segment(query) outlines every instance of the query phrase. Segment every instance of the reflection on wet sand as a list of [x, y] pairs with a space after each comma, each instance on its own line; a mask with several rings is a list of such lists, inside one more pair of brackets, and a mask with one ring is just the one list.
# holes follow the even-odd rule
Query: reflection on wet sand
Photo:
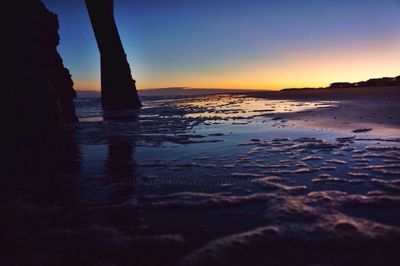
[[[132, 198], [136, 190], [135, 185], [137, 182], [137, 164], [134, 159], [135, 145], [134, 139], [126, 138], [122, 135], [118, 135], [118, 131], [116, 134], [108, 137], [106, 141], [108, 147], [107, 156], [105, 163], [104, 179], [106, 184], [116, 184], [119, 188], [111, 193], [108, 197], [108, 202], [113, 202], [120, 203], [127, 199], [126, 197]], [[104, 114], [104, 120], [107, 122], [117, 122], [124, 123], [128, 122], [135, 123], [139, 122], [137, 113], [123, 112], [109, 112]]]
[[358, 133], [293, 126], [289, 113], [304, 112], [310, 116], [322, 108], [336, 110], [336, 103], [316, 102], [289, 102], [225, 96], [146, 101], [142, 111], [126, 112], [102, 112], [99, 99], [83, 100], [77, 104], [81, 123], [65, 130], [64, 134], [50, 145], [37, 145], [30, 149], [21, 147], [17, 163], [13, 166], [0, 207], [2, 228], [7, 228], [5, 237], [9, 264], [54, 265], [102, 265], [106, 264], [125, 265], [230, 265], [230, 257], [241, 263], [250, 255], [262, 264], [267, 260], [276, 265], [288, 264], [287, 255], [282, 253], [282, 246], [289, 247], [299, 265], [329, 263], [333, 256], [337, 265], [358, 264], [348, 252], [349, 248], [372, 264], [376, 262], [389, 262], [395, 257], [400, 237], [400, 202], [398, 173], [400, 169], [400, 140], [395, 136], [374, 134], [374, 130]]

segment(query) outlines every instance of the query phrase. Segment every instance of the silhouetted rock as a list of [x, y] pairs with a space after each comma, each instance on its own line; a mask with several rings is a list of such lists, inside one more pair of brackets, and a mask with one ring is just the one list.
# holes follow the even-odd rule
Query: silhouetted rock
[[102, 102], [104, 108], [116, 110], [141, 108], [141, 104], [136, 89], [135, 82], [132, 78], [130, 68], [119, 35], [114, 18], [113, 0], [85, 0], [100, 53], [101, 59], [101, 80]]
[[56, 49], [59, 43], [58, 27], [59, 28], [57, 15], [47, 10], [43, 3], [39, 0], [15, 0], [8, 3], [10, 7], [5, 10], [10, 16], [8, 28], [10, 32], [4, 41], [9, 45], [6, 54], [7, 71], [11, 74], [5, 78], [11, 82], [3, 88], [10, 96], [11, 112], [7, 112], [11, 121], [11, 131], [13, 135], [30, 136], [46, 134], [56, 129], [61, 125], [77, 121], [73, 101], [75, 94], [70, 73], [64, 66], [61, 58]]

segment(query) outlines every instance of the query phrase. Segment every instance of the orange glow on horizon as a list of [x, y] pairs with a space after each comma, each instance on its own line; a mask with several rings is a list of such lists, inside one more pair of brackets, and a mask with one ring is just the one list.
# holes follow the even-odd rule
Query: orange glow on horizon
[[[96, 91], [100, 91], [100, 83], [96, 81], [88, 81], [74, 80], [74, 86], [75, 90], [81, 90]], [[73, 79], [73, 76], [72, 77]]]
[[[391, 77], [400, 75], [400, 38], [385, 40], [378, 40], [374, 43], [344, 44], [332, 44], [316, 49], [289, 51], [273, 60], [260, 58], [237, 62], [231, 62], [212, 67], [199, 67], [194, 70], [166, 70], [155, 78], [152, 73], [142, 72], [138, 69], [134, 72], [138, 89], [174, 87], [209, 88], [244, 89], [261, 89], [277, 90], [285, 88], [302, 87], [325, 87], [334, 82], [354, 82], [386, 76]], [[94, 79], [90, 81], [75, 81], [75, 89], [80, 90], [100, 90], [100, 83]]]

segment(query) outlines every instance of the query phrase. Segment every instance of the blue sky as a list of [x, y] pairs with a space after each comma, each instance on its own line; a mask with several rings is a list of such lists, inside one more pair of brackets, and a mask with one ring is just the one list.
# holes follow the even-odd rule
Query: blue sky
[[[310, 0], [306, 1], [282, 0], [252, 0], [242, 1], [212, 0], [185, 1], [175, 0], [162, 1], [140, 0], [115, 0], [115, 16], [126, 53], [139, 88], [146, 88], [176, 86], [274, 89], [298, 86], [326, 86], [332, 81], [354, 81], [374, 77], [400, 75], [400, 2], [396, 0]], [[99, 89], [99, 55], [83, 0], [45, 0], [46, 7], [59, 15], [61, 42], [59, 50], [66, 66], [71, 71], [77, 89]]]

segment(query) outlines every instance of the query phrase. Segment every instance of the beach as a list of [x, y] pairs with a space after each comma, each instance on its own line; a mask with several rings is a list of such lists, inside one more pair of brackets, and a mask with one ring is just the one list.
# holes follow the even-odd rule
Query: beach
[[9, 262], [36, 265], [68, 265], [79, 262], [88, 265], [132, 265], [233, 265], [241, 265], [251, 256], [253, 265], [264, 265], [267, 259], [271, 265], [293, 264], [372, 265], [385, 262], [389, 266], [398, 256], [400, 233], [400, 134], [398, 90], [390, 97], [334, 98], [295, 96], [285, 100], [270, 94], [223, 94], [181, 97], [153, 97], [143, 101], [144, 107], [139, 111], [106, 112], [101, 109], [99, 98], [81, 98], [75, 102], [79, 123], [65, 127], [60, 138], [46, 149], [32, 151], [35, 155], [31, 156], [25, 146], [20, 162], [25, 166], [14, 168], [1, 205], [2, 228], [7, 228], [5, 236]]
[[6, 81], [4, 88], [5, 124], [0, 146], [3, 153], [0, 171], [0, 265], [11, 266], [291, 266], [398, 266], [400, 245], [400, 37], [399, 30], [399, 0], [371, 1], [212, 1], [17, 0], [7, 2], [6, 53], [3, 61]]
[[321, 89], [317, 91], [313, 90], [280, 92], [274, 93], [255, 93], [250, 95], [272, 99], [310, 100], [331, 101], [335, 101], [336, 105], [331, 108], [318, 108], [312, 111], [302, 112], [294, 112], [283, 116], [297, 125], [312, 127], [318, 130], [333, 129], [346, 131], [350, 131], [360, 129], [368, 129], [382, 133], [382, 130], [389, 134], [396, 134], [396, 129], [400, 123], [400, 112], [398, 107], [400, 100], [400, 87], [393, 87], [350, 88], [336, 89]]

